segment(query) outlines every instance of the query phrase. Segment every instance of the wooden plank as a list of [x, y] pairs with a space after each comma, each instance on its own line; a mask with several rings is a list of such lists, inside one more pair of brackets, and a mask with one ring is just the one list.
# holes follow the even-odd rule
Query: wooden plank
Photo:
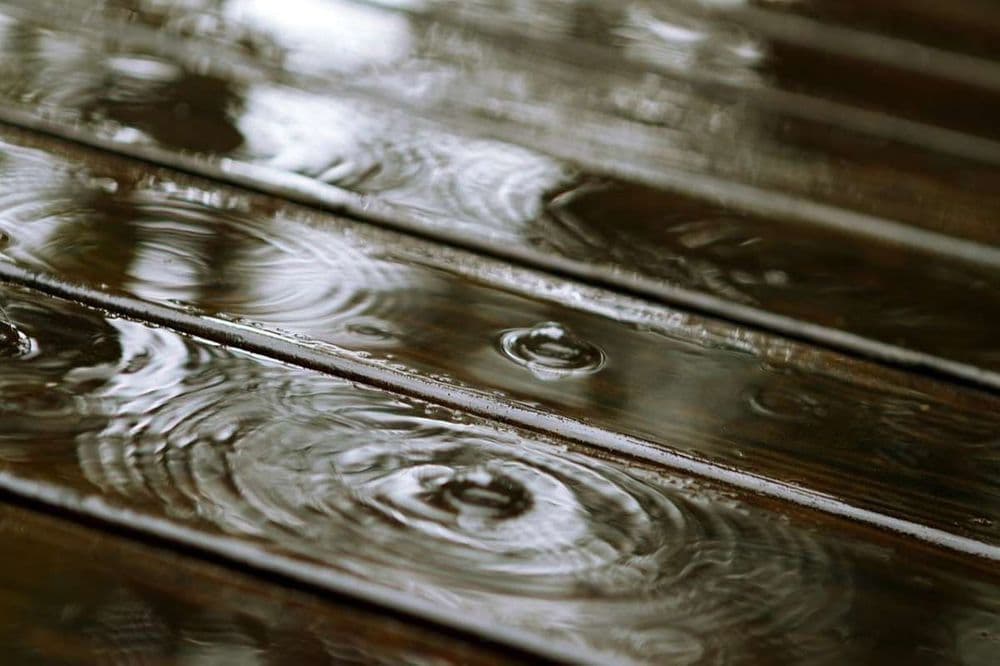
[[[765, 106], [744, 86], [734, 99], [670, 80], [643, 86], [640, 70], [592, 72], [559, 58], [531, 75], [529, 92], [516, 99], [510, 81], [531, 64], [495, 39], [453, 25], [376, 9], [357, 10], [375, 33], [398, 30], [416, 42], [369, 72], [376, 54], [356, 54], [347, 47], [313, 59], [285, 44], [285, 67], [276, 73], [242, 48], [268, 54], [263, 34], [223, 21], [230, 31], [177, 47], [180, 16], [140, 15], [160, 32], [106, 36], [99, 21], [82, 22], [91, 32], [43, 31], [13, 19], [7, 24], [6, 103], [0, 115], [23, 123], [46, 115], [48, 129], [311, 202], [379, 218], [382, 222], [780, 332], [879, 358], [901, 358], [970, 380], [1000, 386], [1000, 353], [980, 322], [998, 315], [997, 185], [994, 167], [837, 126], [843, 115], [787, 121], [781, 118], [806, 102]], [[439, 63], [449, 84], [432, 94], [400, 97], [398, 82], [428, 61]], [[992, 119], [991, 104], [955, 95], [929, 84], [921, 88], [937, 109], [972, 109]], [[461, 105], [499, 99], [538, 116], [482, 120], [481, 111]], [[674, 125], [623, 117], [634, 105], [652, 105], [677, 117]], [[461, 63], [476, 48], [491, 66], [470, 83]], [[600, 99], [546, 97], [548, 90], [593, 91], [586, 77], [599, 77]], [[503, 125], [502, 137], [536, 145], [556, 156], [477, 137]], [[625, 88], [640, 96], [624, 109], [600, 109]], [[814, 73], [822, 61], [794, 56], [785, 59]], [[733, 132], [706, 131], [702, 121], [715, 116]], [[877, 95], [886, 85], [864, 84], [863, 95]], [[92, 75], [73, 71], [84, 54]], [[573, 113], [579, 127], [551, 122]], [[219, 57], [214, 70], [204, 64], [206, 52]], [[785, 78], [814, 81], [791, 70]], [[744, 183], [782, 190], [748, 189]], [[947, 332], [934, 326], [946, 318]]]
[[[588, 661], [712, 661], [747, 664], [840, 662], [989, 663], [1000, 626], [1000, 585], [994, 566], [955, 557], [792, 505], [723, 490], [645, 464], [522, 430], [500, 427], [459, 412], [267, 360], [34, 293], [5, 287], [2, 300], [31, 348], [21, 355], [8, 343], [0, 373], [3, 433], [0, 439], [0, 488], [221, 557], [328, 589], [425, 609], [492, 628], [518, 627], [549, 645], [582, 644]], [[271, 599], [259, 605], [204, 588], [197, 565], [159, 567], [160, 557], [138, 557], [123, 545], [120, 555], [71, 559], [45, 545], [42, 558], [29, 558], [32, 540], [58, 544], [67, 532], [108, 552], [108, 539], [62, 527], [44, 531], [11, 520], [1, 523], [21, 540], [3, 539], [2, 553], [21, 564], [1, 568], [0, 585], [16, 589], [1, 602], [45, 607], [50, 593], [87, 605], [90, 594], [113, 601], [116, 588], [97, 575], [79, 578], [80, 567], [116, 572], [134, 586], [126, 603], [175, 592], [198, 594], [194, 602], [226, 604], [329, 637], [320, 621], [298, 623], [292, 611], [276, 615]], [[107, 620], [107, 633], [88, 634], [98, 644], [105, 636], [142, 643], [144, 631], [111, 612], [90, 612], [60, 616], [65, 623]], [[136, 610], [151, 627], [170, 622], [181, 637], [193, 619], [179, 610], [169, 618]], [[57, 569], [52, 578], [24, 575], [25, 560]], [[27, 624], [45, 628], [46, 613], [32, 610]], [[52, 587], [40, 598], [29, 586], [43, 581]], [[64, 639], [71, 634], [58, 625], [51, 630]], [[343, 630], [364, 637], [349, 620]]]
[[[859, 108], [881, 112], [889, 119], [904, 119], [996, 139], [996, 128], [988, 121], [1000, 90], [1000, 68], [991, 57], [971, 57], [963, 40], [951, 40], [942, 49], [939, 40], [901, 39], [857, 28], [880, 14], [884, 22], [908, 14], [903, 8], [882, 3], [869, 16], [854, 3], [789, 3], [768, 7], [766, 3], [717, 3], [682, 0], [671, 2], [610, 2], [564, 3], [542, 0], [512, 5], [441, 0], [402, 6], [411, 20], [459, 26], [500, 42], [527, 38], [547, 59], [560, 58], [597, 68], [627, 70], [631, 68], [697, 82], [715, 82], [753, 98], [752, 91], [766, 93], [756, 101], [786, 99], [781, 93], [799, 93], [844, 105], [840, 110]], [[995, 8], [977, 13], [958, 3], [930, 18], [936, 27], [970, 33], [995, 28], [1000, 15]], [[277, 41], [293, 53], [300, 47], [282, 37], [282, 27], [268, 26], [249, 8], [236, 6], [221, 19], [227, 26], [245, 28], [240, 19], [263, 33], [277, 33]], [[809, 13], [835, 15], [839, 9], [841, 21], [812, 21], [796, 18]], [[832, 108], [824, 119], [833, 124], [849, 122]], [[149, 17], [149, 10], [138, 2], [135, 15]], [[161, 14], [158, 28], [168, 27], [172, 20]], [[983, 20], [975, 29], [968, 26], [974, 17]], [[912, 14], [933, 13], [916, 5]], [[305, 60], [292, 56], [292, 68]], [[309, 64], [315, 68], [324, 66], [314, 58]], [[377, 0], [362, 4], [386, 6]], [[336, 20], [332, 11], [322, 18]]]
[[638, 455], [741, 486], [788, 497], [967, 552], [999, 558], [1000, 500], [995, 482], [1000, 406], [996, 395], [886, 369], [744, 329], [523, 270], [410, 237], [97, 152], [22, 135], [5, 134], [2, 227], [6, 244], [0, 275], [220, 340], [521, 424]]
[[0, 504], [0, 641], [6, 663], [70, 664], [123, 663], [161, 664], [194, 663], [340, 664], [345, 663], [516, 663], [524, 654], [507, 653], [418, 627], [364, 609], [277, 586], [234, 571], [7, 504]]

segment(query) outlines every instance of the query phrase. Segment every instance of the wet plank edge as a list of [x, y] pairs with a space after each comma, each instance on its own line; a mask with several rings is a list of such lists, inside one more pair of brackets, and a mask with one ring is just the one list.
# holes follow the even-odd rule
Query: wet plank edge
[[[854, 204], [836, 201], [829, 193], [801, 193], [791, 197], [772, 190], [783, 187], [774, 182], [751, 186], [736, 183], [755, 182], [751, 174], [717, 178], [686, 167], [665, 169], [658, 156], [676, 149], [641, 122], [619, 120], [603, 111], [577, 117], [607, 129], [608, 137], [593, 136], [604, 132], [562, 137], [564, 131], [508, 111], [499, 111], [446, 94], [444, 102], [424, 103], [380, 86], [359, 84], [354, 76], [295, 72], [247, 55], [227, 38], [178, 37], [147, 26], [129, 24], [112, 12], [83, 12], [64, 2], [49, 3], [50, 7], [68, 6], [66, 16], [40, 16], [21, 1], [9, 5], [11, 17], [94, 41], [109, 40], [119, 47], [146, 49], [165, 58], [190, 63], [192, 52], [200, 54], [196, 67], [231, 82], [285, 86], [312, 94], [335, 86], [336, 90], [385, 107], [400, 108], [423, 121], [446, 125], [446, 130], [540, 148], [552, 156], [595, 171], [688, 194], [762, 214], [783, 215], [797, 222], [821, 225], [928, 251], [951, 253], [957, 258], [996, 266], [1000, 260], [997, 249], [988, 242], [957, 238], [939, 222], [929, 224], [911, 219], [895, 221], [892, 214], [859, 215], [847, 212]], [[728, 93], [720, 89], [733, 84], [704, 80], [690, 96], [714, 104], [751, 103], [790, 121], [798, 113], [808, 125], [825, 122], [828, 129], [837, 128], [840, 116], [854, 118], [859, 124], [852, 138], [871, 141], [870, 131], [878, 135], [878, 117], [897, 118], [848, 105], [841, 109], [828, 100], [766, 87], [739, 85]], [[934, 134], [937, 147], [973, 146], [997, 158], [1000, 142], [987, 150], [986, 139], [902, 120], [903, 125], [885, 134], [892, 144]], [[614, 158], [623, 142], [644, 146], [644, 151], [625, 161]], [[921, 178], [941, 176], [942, 172], [919, 169], [907, 176]], [[73, 113], [42, 118], [73, 124]], [[951, 157], [943, 168], [949, 172], [956, 168]], [[984, 168], [967, 161], [966, 166], [984, 172]], [[32, 114], [38, 109], [18, 107]], [[913, 227], [932, 229], [922, 233]]]
[[788, 3], [778, 6], [765, 0], [751, 0], [750, 6], [778, 11], [832, 25], [850, 27], [872, 33], [914, 41], [933, 39], [933, 43], [954, 51], [974, 56], [991, 58], [997, 54], [994, 37], [1000, 27], [1000, 18], [996, 3], [989, 0], [965, 0], [955, 3], [943, 3], [938, 0], [884, 0], [876, 4], [866, 0], [816, 0], [806, 3]]
[[[537, 250], [529, 246], [492, 239], [484, 235], [456, 233], [444, 219], [434, 222], [412, 214], [406, 209], [301, 175], [226, 158], [216, 159], [173, 151], [155, 146], [126, 145], [96, 136], [72, 124], [43, 118], [31, 112], [0, 106], [0, 123], [22, 130], [38, 133], [234, 185], [437, 242], [564, 277], [633, 294], [740, 325], [747, 325], [784, 337], [900, 368], [976, 387], [1000, 391], [1000, 373], [983, 368], [779, 314], [649, 278]], [[689, 174], [675, 174], [671, 181], [685, 180], [691, 187], [674, 189], [748, 209], [761, 215], [773, 214], [809, 222], [823, 221], [825, 226], [845, 231], [993, 267], [1000, 267], [1000, 249], [890, 222], [725, 181]]]
[[[66, 2], [47, 3], [51, 13], [40, 17], [35, 6], [14, 0], [4, 3], [4, 12], [24, 21], [102, 40], [113, 27], [115, 42], [134, 48], [151, 48], [172, 58], [189, 59], [191, 48], [203, 51], [210, 69], [248, 81], [264, 81], [312, 91], [327, 90], [334, 83], [339, 91], [356, 94], [388, 106], [403, 107], [416, 116], [434, 122], [445, 121], [470, 132], [518, 144], [530, 135], [534, 146], [538, 138], [532, 135], [540, 128], [523, 127], [512, 119], [498, 117], [476, 105], [465, 105], [461, 99], [449, 98], [448, 103], [459, 112], [435, 103], [427, 108], [409, 98], [358, 82], [350, 75], [314, 74], [291, 71], [264, 61], [252, 59], [229, 45], [194, 37], [180, 37], [108, 17], [68, 7]], [[581, 59], [589, 66], [608, 70], [607, 62], [629, 65], [632, 74], [652, 71], [680, 83], [697, 86], [700, 96], [728, 99], [734, 97], [771, 112], [890, 141], [922, 146], [937, 152], [992, 165], [1000, 164], [1000, 142], [978, 136], [802, 93], [770, 87], [748, 85], [681, 69], [631, 62], [599, 46], [567, 41], [558, 45], [571, 50], [572, 56], [553, 54], [552, 43], [529, 35], [518, 36], [519, 50], [532, 49], [547, 57], [558, 57], [565, 66], [578, 67]], [[599, 172], [609, 167], [607, 155], [590, 158], [572, 141], [553, 147], [546, 143], [545, 150], [562, 159], [573, 161]], [[476, 30], [478, 36], [486, 38], [496, 48], [508, 48], [507, 32]], [[413, 20], [433, 23], [439, 20], [436, 15], [426, 16], [408, 10], [379, 6], [385, 13], [403, 13]], [[104, 28], [86, 26], [92, 19], [106, 24]], [[947, 247], [948, 235], [944, 237], [935, 241], [940, 247]], [[58, 16], [51, 14], [57, 6], [65, 10]], [[865, 225], [889, 221], [872, 218]], [[622, 121], [600, 114], [609, 123]], [[635, 121], [625, 121], [628, 128], [637, 128]], [[464, 29], [462, 22], [451, 22], [458, 29]], [[662, 169], [654, 168], [650, 173], [658, 175]], [[854, 230], [869, 234], [863, 227]]]
[[25, 480], [6, 472], [0, 472], [0, 501], [57, 517], [72, 518], [75, 522], [131, 539], [232, 567], [293, 589], [313, 593], [320, 592], [368, 605], [382, 612], [388, 611], [406, 622], [421, 624], [437, 632], [452, 633], [460, 639], [472, 640], [532, 662], [553, 663], [608, 664], [608, 655], [599, 655], [556, 640], [542, 640], [531, 634], [491, 622], [480, 621], [466, 613], [445, 610], [439, 605], [401, 594], [396, 590], [340, 573], [328, 567], [281, 555], [270, 553], [238, 538], [214, 535], [161, 518], [151, 516], [110, 505], [97, 496], [85, 497], [54, 484]]
[[[634, 73], [655, 73], [679, 83], [697, 85], [703, 94], [727, 97], [736, 96], [760, 108], [881, 138], [927, 148], [945, 154], [991, 164], [1000, 164], [1000, 143], [985, 137], [867, 109], [812, 94], [799, 93], [768, 85], [755, 85], [651, 60], [632, 59], [602, 45], [579, 40], [540, 38], [517, 31], [516, 26], [506, 29], [463, 20], [442, 12], [423, 13], [413, 9], [388, 6], [375, 0], [353, 0], [388, 12], [402, 13], [412, 20], [428, 23], [441, 23], [470, 32], [501, 48], [509, 48], [512, 39], [522, 49], [577, 66], [581, 63], [604, 70], [617, 69]], [[832, 27], [833, 34], [825, 34], [828, 26], [818, 23], [785, 25], [788, 16], [780, 16], [773, 27], [766, 10], [717, 10], [712, 15], [776, 41], [842, 57], [859, 58], [900, 69], [990, 90], [1000, 89], [1000, 66], [990, 61], [933, 49], [919, 44], [892, 40], [885, 44], [880, 43], [881, 37]], [[329, 77], [312, 77], [261, 64], [278, 80], [291, 79], [323, 87], [329, 83]], [[353, 91], [376, 94], [373, 88], [348, 84]], [[891, 57], [881, 58], [880, 48], [885, 48]], [[926, 62], [936, 66], [922, 69], [918, 66]], [[848, 48], [837, 40], [848, 40]], [[148, 37], [137, 43], [148, 43]]]
[[[492, 420], [550, 434], [594, 448], [612, 451], [670, 469], [863, 524], [961, 554], [993, 561], [1000, 561], [1000, 546], [857, 506], [820, 492], [712, 462], [647, 441], [641, 438], [611, 431], [570, 418], [478, 392], [372, 364], [327, 350], [320, 351], [273, 334], [208, 317], [190, 314], [125, 296], [105, 294], [10, 264], [0, 263], [0, 280], [155, 324], [296, 365], [459, 409]], [[26, 482], [11, 478], [15, 486]]]

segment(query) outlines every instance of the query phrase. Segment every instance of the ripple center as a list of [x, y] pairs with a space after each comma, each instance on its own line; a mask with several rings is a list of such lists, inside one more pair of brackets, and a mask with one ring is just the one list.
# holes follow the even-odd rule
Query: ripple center
[[578, 337], [562, 324], [555, 322], [543, 322], [529, 328], [511, 329], [503, 332], [499, 339], [499, 350], [504, 356], [518, 364], [529, 369], [537, 378], [544, 380], [552, 380], [570, 376], [576, 376], [596, 373], [604, 367], [606, 360], [604, 352], [598, 347]]

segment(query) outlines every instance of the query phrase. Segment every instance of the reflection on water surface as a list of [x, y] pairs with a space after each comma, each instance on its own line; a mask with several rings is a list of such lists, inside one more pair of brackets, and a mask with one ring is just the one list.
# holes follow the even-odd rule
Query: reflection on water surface
[[[12, 318], [32, 343], [34, 352], [0, 366], [0, 409], [6, 428], [0, 439], [0, 457], [7, 472], [99, 493], [146, 512], [245, 537], [282, 552], [304, 557], [452, 608], [631, 658], [666, 658], [683, 663], [747, 663], [763, 657], [810, 664], [868, 649], [856, 623], [876, 604], [894, 610], [875, 630], [896, 631], [914, 598], [931, 603], [890, 551], [827, 537], [688, 483], [579, 453], [556, 443], [487, 425], [456, 412], [289, 367], [129, 321], [106, 318], [78, 307], [9, 290], [3, 294]], [[936, 602], [942, 621], [950, 621], [951, 607], [990, 608], [980, 591], [958, 585]], [[950, 650], [931, 635], [921, 638], [936, 650]]]

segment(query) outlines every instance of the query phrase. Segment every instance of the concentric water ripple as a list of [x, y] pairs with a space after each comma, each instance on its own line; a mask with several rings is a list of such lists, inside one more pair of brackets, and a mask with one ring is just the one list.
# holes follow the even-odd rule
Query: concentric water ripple
[[120, 175], [113, 178], [87, 172], [76, 172], [31, 150], [4, 146], [6, 184], [0, 200], [0, 231], [9, 240], [0, 254], [25, 265], [81, 280], [107, 290], [196, 309], [203, 312], [243, 318], [278, 328], [321, 335], [326, 342], [355, 342], [378, 347], [397, 334], [396, 326], [384, 321], [400, 309], [399, 294], [414, 283], [414, 269], [377, 256], [364, 240], [352, 239], [348, 233], [333, 233], [261, 212], [247, 212], [244, 200], [227, 201], [212, 193], [167, 182], [136, 182]]
[[[762, 654], [782, 663], [840, 661], [852, 628], [854, 567], [832, 543], [776, 518], [735, 507], [692, 486], [576, 453], [523, 434], [489, 427], [457, 413], [187, 339], [170, 332], [14, 292], [2, 296], [12, 322], [33, 341], [32, 353], [0, 363], [0, 462], [7, 467], [122, 497], [135, 510], [165, 510], [177, 519], [220, 528], [459, 610], [635, 658], [671, 660], [680, 663], [737, 663]], [[792, 415], [796, 407], [780, 395], [761, 393], [759, 403]]]
[[543, 322], [529, 328], [510, 329], [501, 334], [498, 342], [501, 353], [514, 362], [527, 368], [539, 379], [550, 380], [573, 376], [592, 374], [602, 369], [605, 363], [605, 354], [600, 348], [578, 337], [559, 322]]
[[572, 180], [572, 169], [559, 161], [528, 149], [502, 142], [456, 135], [443, 128], [356, 97], [331, 98], [276, 87], [258, 86], [249, 91], [239, 125], [248, 142], [240, 151], [241, 156], [286, 171], [292, 171], [353, 190], [378, 195], [391, 203], [408, 206], [420, 212], [445, 216], [459, 224], [472, 225], [484, 232], [516, 232], [540, 215], [550, 192]]
[[[199, 153], [234, 157], [309, 176], [414, 209], [419, 214], [432, 213], [488, 230], [515, 231], [539, 215], [550, 192], [571, 180], [571, 167], [534, 151], [498, 141], [456, 135], [444, 127], [403, 114], [392, 107], [358, 96], [311, 93], [280, 85], [235, 83], [236, 76], [220, 77], [158, 54], [112, 47], [65, 32], [49, 32], [21, 22], [8, 21], [0, 26], [10, 53], [0, 53], [0, 94], [22, 103], [57, 110], [62, 116], [85, 123], [92, 132], [126, 143], [149, 143]], [[326, 29], [320, 35], [321, 45], [332, 43]], [[335, 51], [342, 54], [345, 44], [335, 39]], [[395, 79], [411, 80], [406, 69]], [[391, 13], [384, 15], [394, 21], [402, 20]]]
[[[850, 603], [850, 572], [835, 554], [800, 530], [731, 508], [707, 496], [513, 433], [485, 427], [453, 412], [194, 342], [172, 333], [121, 320], [87, 322], [76, 317], [76, 335], [97, 339], [94, 349], [59, 351], [67, 332], [30, 329], [40, 348], [35, 358], [0, 368], [6, 401], [12, 388], [30, 384], [35, 398], [19, 402], [21, 439], [0, 439], [5, 454], [16, 451], [27, 460], [58, 456], [58, 443], [72, 447], [89, 482], [138, 506], [159, 505], [176, 518], [210, 523], [230, 533], [246, 535], [437, 602], [633, 657], [669, 657], [681, 663], [739, 661], [741, 649], [725, 631], [737, 627], [746, 641], [776, 654], [821, 656], [834, 648], [829, 628], [837, 624]], [[15, 448], [15, 444], [49, 439], [47, 449]], [[37, 319], [27, 304], [17, 304], [15, 317]]]

